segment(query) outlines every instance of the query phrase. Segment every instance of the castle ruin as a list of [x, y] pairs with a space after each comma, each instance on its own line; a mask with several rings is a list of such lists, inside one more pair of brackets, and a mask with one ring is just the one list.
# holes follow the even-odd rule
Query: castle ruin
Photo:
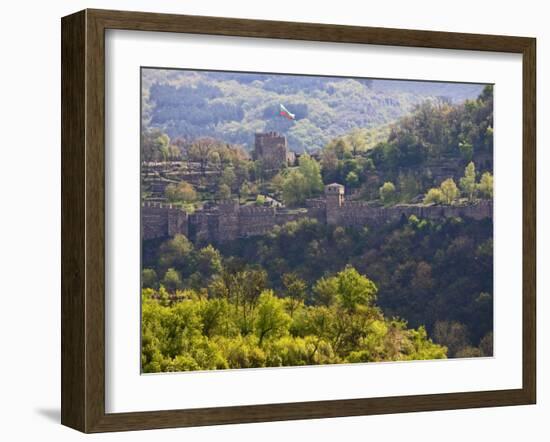
[[448, 205], [444, 206], [415, 204], [405, 204], [388, 207], [373, 206], [367, 202], [346, 200], [344, 186], [335, 183], [325, 186], [325, 196], [321, 198], [306, 200], [306, 208], [296, 209], [242, 205], [233, 200], [205, 204], [203, 209], [190, 213], [169, 204], [144, 202], [141, 209], [142, 225], [142, 238], [146, 240], [171, 237], [180, 232], [196, 243], [220, 243], [241, 238], [267, 234], [275, 226], [299, 219], [310, 218], [329, 225], [349, 227], [375, 226], [409, 217], [413, 214], [419, 218], [440, 219], [451, 217], [461, 217], [477, 219], [493, 218], [493, 200], [482, 200], [473, 205], [459, 206]]
[[283, 166], [293, 165], [295, 158], [295, 154], [288, 149], [286, 137], [276, 132], [269, 132], [265, 133], [255, 133], [255, 145], [253, 153], [253, 160], [261, 160], [264, 170], [279, 170]]

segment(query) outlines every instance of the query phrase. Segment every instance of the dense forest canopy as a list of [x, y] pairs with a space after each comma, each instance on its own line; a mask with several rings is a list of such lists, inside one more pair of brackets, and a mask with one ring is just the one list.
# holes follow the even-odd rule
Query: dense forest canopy
[[364, 135], [356, 131], [334, 139], [326, 145], [321, 154], [321, 162], [324, 182], [338, 182], [352, 188], [358, 188], [365, 184], [363, 189], [366, 197], [371, 199], [379, 190], [379, 181], [374, 181], [375, 186], [368, 186], [368, 182], [374, 177], [398, 187], [399, 200], [406, 201], [419, 194], [426, 193], [431, 186], [439, 186], [445, 178], [459, 178], [468, 164], [473, 161], [480, 176], [483, 172], [493, 173], [493, 86], [486, 86], [477, 98], [458, 104], [424, 102], [388, 128], [384, 138], [376, 143], [370, 149], [365, 147]]
[[[226, 142], [252, 147], [254, 133], [275, 130], [286, 135], [291, 149], [300, 152], [321, 148], [332, 139], [355, 129], [374, 129], [395, 121], [412, 110], [415, 106], [425, 101], [455, 103], [476, 97], [484, 86], [473, 84], [455, 84], [431, 82], [396, 81], [309, 76], [151, 69], [142, 69], [143, 103], [143, 123], [148, 127], [161, 129], [173, 138], [179, 137], [187, 139], [208, 136], [222, 139]], [[296, 121], [291, 121], [277, 118], [281, 102], [296, 114]]]
[[369, 276], [375, 285], [377, 304], [385, 318], [399, 318], [402, 327], [425, 327], [435, 341], [449, 348], [449, 357], [488, 355], [492, 353], [493, 304], [492, 293], [492, 224], [490, 220], [482, 221], [451, 219], [440, 222], [411, 219], [375, 229], [358, 229], [327, 226], [311, 220], [289, 223], [282, 227], [277, 227], [267, 236], [239, 240], [221, 245], [219, 250], [211, 246], [198, 249], [182, 235], [160, 244], [157, 255], [149, 257], [144, 264], [144, 287], [157, 290], [162, 286], [171, 293], [185, 292], [202, 293], [204, 298], [226, 298], [230, 290], [228, 281], [240, 274], [245, 285], [257, 278], [261, 283], [256, 296], [263, 290], [271, 290], [287, 300], [286, 311], [291, 311], [298, 306], [330, 306], [338, 294], [330, 275], [336, 275], [348, 266], [358, 273]]
[[405, 320], [387, 319], [375, 304], [377, 289], [373, 282], [349, 266], [331, 277], [319, 279], [315, 288], [323, 295], [316, 304], [305, 304], [307, 294], [304, 282], [292, 273], [284, 276], [284, 288], [277, 295], [268, 287], [266, 271], [251, 266], [229, 272], [221, 266], [218, 274], [213, 274], [209, 288], [176, 290], [170, 294], [163, 285], [158, 291], [151, 289], [143, 289], [142, 356], [142, 368], [146, 372], [311, 365], [351, 362], [366, 362], [446, 358], [446, 348], [432, 342], [423, 327], [408, 329]]

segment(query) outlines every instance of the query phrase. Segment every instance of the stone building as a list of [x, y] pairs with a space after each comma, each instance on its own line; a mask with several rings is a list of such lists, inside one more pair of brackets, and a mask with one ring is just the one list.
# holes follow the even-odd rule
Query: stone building
[[341, 208], [344, 203], [344, 197], [345, 189], [343, 185], [335, 183], [325, 186], [326, 214], [326, 222], [329, 224], [337, 224], [340, 216]]
[[288, 149], [286, 137], [275, 132], [268, 132], [266, 133], [255, 133], [255, 145], [253, 153], [253, 159], [262, 161], [264, 170], [278, 170], [283, 166], [294, 164], [295, 158], [295, 154]]
[[292, 210], [282, 207], [263, 207], [239, 205], [237, 201], [231, 200], [208, 204], [202, 209], [190, 214], [169, 205], [157, 203], [145, 203], [142, 208], [142, 239], [167, 238], [179, 233], [186, 235], [192, 241], [199, 244], [210, 243], [219, 243], [247, 237], [267, 234], [276, 226], [292, 221], [305, 218], [312, 218], [324, 224], [347, 227], [376, 226], [395, 221], [415, 215], [419, 218], [436, 219], [451, 217], [461, 217], [477, 219], [493, 218], [493, 200], [482, 200], [473, 205], [457, 206], [444, 206], [416, 204], [403, 204], [386, 207], [373, 206], [367, 202], [346, 200], [344, 186], [336, 183], [326, 185], [324, 198], [311, 199], [307, 201], [305, 208]]
[[165, 237], [171, 237], [178, 233], [188, 233], [188, 214], [184, 211], [170, 204], [153, 202], [142, 203], [141, 214], [141, 231], [142, 239], [146, 240]]

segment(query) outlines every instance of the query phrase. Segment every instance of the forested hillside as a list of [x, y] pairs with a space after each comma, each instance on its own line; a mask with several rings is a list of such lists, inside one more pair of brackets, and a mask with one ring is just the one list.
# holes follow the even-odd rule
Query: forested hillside
[[[408, 83], [394, 82], [383, 92], [377, 91], [377, 81], [298, 77], [294, 78], [239, 74], [193, 73], [176, 75], [164, 70], [149, 78], [142, 146], [142, 198], [189, 214], [187, 230], [150, 237], [142, 242], [142, 367], [145, 372], [303, 365], [488, 356], [493, 356], [493, 118], [493, 86], [481, 87], [472, 99], [454, 103], [474, 88], [424, 84], [413, 94]], [[320, 146], [321, 150], [267, 170], [262, 159], [248, 154], [237, 139], [274, 126], [296, 144], [296, 128], [305, 120], [320, 132], [303, 131], [304, 140], [313, 137], [304, 146]], [[282, 96], [298, 119], [290, 121], [277, 115]], [[345, 188], [345, 200], [337, 204], [326, 191]], [[397, 217], [360, 217], [367, 212], [383, 214], [396, 208]], [[428, 91], [437, 94], [453, 91], [454, 95], [445, 99], [420, 95]], [[212, 131], [209, 138], [198, 129], [203, 126]], [[403, 207], [417, 210], [406, 215]]]
[[[483, 85], [437, 83], [402, 81], [383, 81], [379, 80], [258, 74], [142, 69], [143, 104], [143, 121], [145, 127], [158, 128], [165, 132], [172, 138], [195, 139], [199, 137], [210, 136], [230, 143], [241, 144], [250, 150], [255, 132], [275, 130], [287, 136], [289, 147], [297, 153], [324, 147], [332, 139], [357, 129], [375, 131], [370, 136], [373, 145], [381, 139], [377, 132], [387, 133], [387, 125], [413, 110], [416, 105], [426, 101], [437, 103], [444, 102], [453, 103], [476, 97], [482, 89]], [[282, 102], [296, 116], [296, 120], [290, 121], [279, 117], [279, 106]]]
[[493, 86], [486, 86], [476, 99], [457, 104], [423, 102], [412, 112], [391, 125], [386, 136], [373, 146], [365, 149], [365, 132], [357, 131], [334, 139], [322, 150], [321, 163], [324, 183], [337, 182], [346, 185], [348, 189], [359, 188], [366, 200], [378, 197], [380, 186], [385, 183], [394, 190], [389, 202], [407, 202], [419, 194], [424, 194], [432, 186], [438, 187], [446, 179], [459, 180], [469, 163], [473, 161], [473, 178], [486, 174], [486, 180], [490, 176], [492, 193], [493, 151]]
[[[357, 229], [327, 226], [308, 219], [276, 228], [267, 236], [244, 239], [219, 246], [219, 250], [209, 246], [198, 250], [184, 237], [177, 237], [162, 244], [158, 249], [158, 255], [151, 255], [145, 260], [144, 287], [157, 289], [162, 285], [170, 294], [182, 289], [209, 298], [231, 299], [238, 304], [257, 297], [265, 290], [269, 290], [286, 301], [280, 306], [287, 312], [317, 306], [331, 306], [339, 295], [338, 284], [330, 277], [348, 266], [361, 274], [368, 275], [376, 286], [376, 303], [384, 317], [404, 320], [400, 327], [424, 327], [436, 342], [447, 347], [449, 357], [492, 355], [493, 303], [492, 271], [493, 253], [491, 220], [482, 221], [451, 219], [440, 222], [412, 218], [378, 228]], [[251, 305], [250, 319], [257, 315]], [[248, 295], [237, 290], [252, 290]], [[235, 280], [241, 274], [243, 280]], [[350, 355], [340, 354], [344, 359]], [[232, 280], [236, 286], [231, 289]]]

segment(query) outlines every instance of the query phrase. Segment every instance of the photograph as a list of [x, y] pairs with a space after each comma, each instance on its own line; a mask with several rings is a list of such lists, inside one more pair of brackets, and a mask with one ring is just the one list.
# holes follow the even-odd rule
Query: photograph
[[56, 0], [49, 2], [5, 2], [1, 28], [6, 67], [1, 70], [3, 125], [1, 187], [4, 191], [1, 246], [3, 285], [1, 409], [0, 441], [110, 442], [171, 441], [270, 442], [357, 440], [357, 435], [384, 442], [461, 442], [475, 440], [506, 442], [547, 440], [550, 411], [550, 383], [539, 375], [550, 369], [550, 325], [543, 319], [549, 310], [550, 266], [550, 192], [550, 131], [544, 123], [550, 118], [550, 26], [541, 1], [528, 0], [512, 7], [496, 0], [446, 7], [435, 1], [333, 2], [172, 1]]
[[150, 373], [493, 357], [493, 85], [422, 80], [340, 77], [313, 75], [141, 67], [141, 139], [140, 143], [141, 267], [141, 295], [141, 373]]

